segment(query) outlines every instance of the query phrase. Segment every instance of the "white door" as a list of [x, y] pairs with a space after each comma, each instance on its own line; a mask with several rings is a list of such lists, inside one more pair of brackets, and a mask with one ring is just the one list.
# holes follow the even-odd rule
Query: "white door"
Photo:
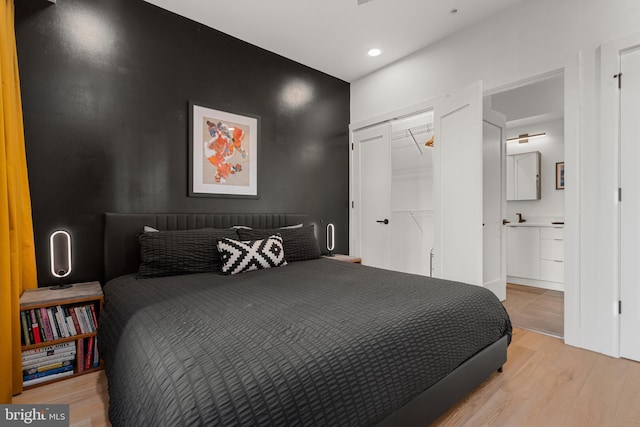
[[505, 187], [506, 179], [504, 171], [506, 163], [506, 139], [505, 135], [506, 121], [505, 116], [493, 110], [485, 109], [483, 113], [483, 247], [483, 286], [493, 291], [500, 300], [506, 300], [506, 250], [504, 226], [502, 222], [506, 208], [506, 202]]
[[357, 247], [355, 254], [361, 257], [363, 264], [388, 269], [390, 265], [390, 250], [391, 188], [390, 123], [384, 123], [372, 127], [356, 131], [353, 136], [355, 165], [354, 170], [355, 179], [354, 187], [359, 193], [355, 203], [355, 215], [357, 219], [356, 241], [359, 242], [359, 253]]
[[620, 204], [620, 294], [622, 305], [620, 320], [620, 356], [640, 361], [640, 169], [640, 119], [640, 51], [640, 47], [621, 52], [621, 65], [622, 81], [620, 105], [621, 142], [620, 149], [620, 176], [622, 192], [622, 200]]
[[483, 158], [482, 129], [482, 82], [477, 82], [443, 101], [434, 108], [434, 271], [433, 276], [478, 285], [483, 285], [483, 233], [482, 229], [483, 213], [483, 198], [482, 176]]

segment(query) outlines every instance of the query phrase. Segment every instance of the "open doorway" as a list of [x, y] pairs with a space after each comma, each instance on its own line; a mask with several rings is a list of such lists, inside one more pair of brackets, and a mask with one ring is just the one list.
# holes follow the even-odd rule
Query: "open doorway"
[[564, 220], [565, 214], [564, 179], [564, 76], [561, 71], [520, 86], [485, 96], [485, 105], [505, 115], [507, 130], [507, 189], [506, 218], [507, 248], [506, 252], [507, 274], [507, 297], [504, 304], [515, 326], [560, 337], [564, 337]]

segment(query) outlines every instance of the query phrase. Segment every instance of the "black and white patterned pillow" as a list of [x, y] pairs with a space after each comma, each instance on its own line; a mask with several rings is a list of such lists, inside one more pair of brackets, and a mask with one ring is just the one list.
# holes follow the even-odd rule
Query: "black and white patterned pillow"
[[217, 245], [222, 261], [222, 273], [230, 275], [259, 269], [263, 269], [287, 265], [281, 236], [276, 234], [262, 240], [246, 241], [240, 241], [227, 238], [221, 239]]

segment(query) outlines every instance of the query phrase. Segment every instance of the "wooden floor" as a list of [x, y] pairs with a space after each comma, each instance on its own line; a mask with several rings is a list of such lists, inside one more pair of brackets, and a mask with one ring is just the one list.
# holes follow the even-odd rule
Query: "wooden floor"
[[506, 299], [503, 303], [509, 315], [514, 326], [525, 329], [540, 332], [562, 338], [564, 335], [564, 293], [560, 291], [547, 290], [545, 289], [511, 284], [507, 284]]
[[[583, 426], [587, 427], [618, 426], [640, 426], [640, 363], [610, 357], [565, 345], [561, 339], [517, 328], [508, 351], [508, 361], [502, 373], [495, 373], [477, 389], [451, 409], [432, 425], [437, 426], [496, 426], [538, 427], [543, 426]], [[53, 384], [29, 390], [14, 398], [13, 403], [70, 403], [70, 426], [108, 426], [106, 411], [108, 400], [104, 370]]]
[[47, 385], [30, 389], [13, 398], [13, 404], [70, 404], [70, 427], [109, 426], [107, 411], [109, 398], [108, 399], [107, 381], [104, 371], [98, 371], [92, 373], [68, 379]]

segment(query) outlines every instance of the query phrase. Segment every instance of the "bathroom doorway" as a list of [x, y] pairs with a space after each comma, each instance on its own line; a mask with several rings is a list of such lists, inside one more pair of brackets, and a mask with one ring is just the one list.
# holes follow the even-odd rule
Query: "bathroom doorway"
[[507, 128], [507, 201], [505, 230], [507, 234], [507, 297], [504, 304], [515, 326], [560, 337], [564, 337], [564, 220], [565, 214], [564, 179], [564, 73], [559, 71], [528, 82], [519, 86], [486, 95], [484, 101], [485, 105], [505, 115]]

